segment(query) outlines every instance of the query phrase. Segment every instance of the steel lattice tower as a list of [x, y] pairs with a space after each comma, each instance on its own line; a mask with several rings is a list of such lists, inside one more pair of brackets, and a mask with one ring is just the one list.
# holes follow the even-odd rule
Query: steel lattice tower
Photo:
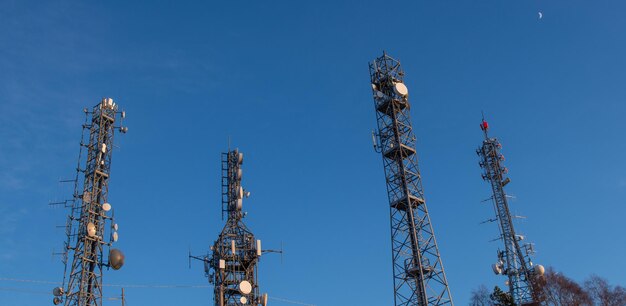
[[410, 107], [407, 88], [403, 83], [403, 73], [399, 61], [384, 53], [369, 65], [370, 74], [375, 103], [378, 131], [375, 146], [382, 154], [390, 208], [394, 290], [395, 306], [432, 305], [453, 305], [451, 296], [424, 197], [416, 152], [416, 140], [410, 120]]
[[[63, 285], [52, 290], [55, 296], [52, 302], [56, 305], [65, 302], [65, 306], [102, 306], [102, 284], [103, 268], [119, 269], [123, 265], [124, 257], [120, 250], [110, 248], [118, 238], [117, 230], [110, 204], [107, 201], [109, 189], [108, 185], [110, 174], [114, 134], [115, 129], [125, 133], [128, 128], [114, 125], [118, 117], [125, 118], [125, 112], [118, 111], [118, 106], [108, 97], [103, 100], [90, 111], [85, 108], [86, 120], [84, 126], [76, 177], [74, 181], [74, 192], [73, 199], [64, 202], [70, 210], [66, 224], [66, 231], [67, 239], [64, 245], [63, 260], [65, 267]], [[86, 149], [86, 162], [81, 164], [83, 149]], [[104, 255], [105, 249], [110, 250], [106, 259]], [[82, 182], [79, 177], [84, 174]], [[71, 263], [67, 260], [71, 257]]]
[[245, 191], [241, 184], [242, 172], [243, 154], [236, 149], [222, 154], [222, 213], [227, 215], [226, 223], [218, 238], [211, 248], [212, 253], [203, 258], [192, 256], [190, 257], [204, 261], [205, 265], [205, 271], [210, 283], [214, 285], [214, 305], [219, 306], [261, 305], [266, 306], [268, 298], [267, 294], [260, 295], [257, 276], [257, 265], [263, 252], [276, 252], [271, 250], [265, 251], [261, 250], [261, 241], [256, 239], [252, 232], [246, 226], [243, 221], [245, 214], [242, 210], [243, 199], [249, 197], [249, 192]]
[[480, 127], [484, 134], [484, 140], [481, 147], [476, 151], [480, 158], [479, 166], [484, 170], [481, 178], [490, 182], [492, 190], [492, 198], [496, 215], [496, 218], [489, 221], [499, 221], [500, 237], [504, 245], [504, 250], [498, 250], [498, 262], [492, 266], [494, 273], [506, 275], [508, 279], [509, 292], [516, 305], [530, 305], [539, 304], [540, 298], [537, 286], [537, 277], [543, 274], [544, 268], [540, 265], [533, 265], [530, 256], [534, 254], [533, 245], [529, 243], [520, 246], [520, 242], [524, 237], [516, 234], [504, 187], [511, 181], [507, 176], [508, 170], [503, 164], [504, 158], [500, 151], [502, 146], [496, 138], [490, 138], [488, 134], [489, 124], [483, 119]]

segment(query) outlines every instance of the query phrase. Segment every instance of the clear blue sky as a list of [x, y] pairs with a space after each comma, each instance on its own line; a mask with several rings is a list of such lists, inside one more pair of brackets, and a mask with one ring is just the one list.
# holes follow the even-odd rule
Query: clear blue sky
[[[480, 201], [490, 196], [489, 186], [481, 180], [475, 148], [481, 143], [480, 112], [484, 110], [494, 134], [501, 139], [512, 183], [506, 189], [517, 198], [511, 203], [513, 212], [529, 217], [518, 224], [518, 230], [537, 245], [536, 263], [552, 266], [579, 281], [594, 273], [626, 286], [626, 224], [625, 116], [626, 112], [626, 4], [622, 1], [439, 0], [391, 2], [369, 1], [222, 1], [218, 2], [110, 1], [0, 1], [0, 277], [60, 282], [64, 267], [51, 253], [62, 245], [65, 210], [48, 207], [47, 202], [68, 197], [71, 191], [56, 180], [73, 176], [84, 108], [95, 104], [104, 96], [110, 96], [127, 111], [128, 134], [116, 138], [119, 148], [114, 151], [110, 195], [120, 227], [119, 247], [128, 255], [124, 269], [105, 273], [105, 283], [143, 285], [207, 285], [199, 262], [188, 269], [187, 251], [206, 252], [223, 225], [220, 216], [220, 152], [226, 150], [228, 138], [245, 153], [244, 182], [253, 195], [246, 203], [248, 225], [267, 247], [279, 248], [282, 240], [286, 253], [281, 265], [280, 256], [264, 256], [260, 266], [260, 286], [272, 296], [319, 305], [391, 305], [392, 299], [389, 216], [381, 157], [372, 150], [370, 132], [376, 125], [366, 64], [385, 50], [401, 60], [406, 73], [426, 197], [455, 304], [466, 305], [472, 288], [504, 284], [490, 269], [498, 248], [496, 224], [477, 225], [493, 215], [492, 208]], [[211, 288], [175, 289], [127, 288], [128, 305], [211, 305]], [[51, 305], [50, 284], [0, 281], [0, 304], [14, 306]], [[118, 288], [106, 288], [105, 296], [118, 296]], [[293, 305], [271, 299], [272, 306]]]

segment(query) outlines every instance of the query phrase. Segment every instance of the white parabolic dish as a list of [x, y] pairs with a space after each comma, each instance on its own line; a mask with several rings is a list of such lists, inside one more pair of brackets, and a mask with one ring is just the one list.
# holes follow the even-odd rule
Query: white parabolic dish
[[544, 275], [545, 271], [545, 268], [541, 265], [536, 265], [534, 268], [535, 273], [538, 275]]
[[96, 234], [96, 228], [94, 224], [90, 222], [87, 225], [87, 233], [89, 237], [94, 237]]
[[245, 280], [239, 284], [239, 288], [240, 292], [244, 294], [248, 294], [251, 293], [252, 289], [251, 283]]
[[403, 83], [399, 82], [394, 84], [394, 89], [396, 92], [397, 93], [402, 96], [407, 96], [408, 94], [408, 89]]

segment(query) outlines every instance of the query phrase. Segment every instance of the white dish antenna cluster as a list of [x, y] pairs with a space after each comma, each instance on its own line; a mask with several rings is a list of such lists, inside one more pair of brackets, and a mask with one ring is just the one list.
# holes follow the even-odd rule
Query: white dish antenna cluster
[[[236, 205], [236, 210], [241, 211], [243, 207], [243, 198], [246, 197], [246, 198], [250, 196], [250, 192], [245, 191], [243, 187], [239, 185], [239, 188], [235, 191]], [[243, 162], [243, 153], [236, 150], [236, 162], [238, 165], [237, 170], [235, 174], [235, 179], [240, 181], [242, 179], [243, 173], [241, 166]]]
[[110, 109], [114, 110], [117, 109], [117, 105], [114, 103], [112, 98], [103, 98], [101, 102], [100, 107], [102, 109]]
[[[117, 242], [119, 238], [119, 235], [117, 231], [118, 231], [119, 227], [117, 223], [111, 225], [113, 231], [111, 235], [111, 238], [113, 242]], [[112, 206], [110, 203], [106, 202], [107, 203], [102, 204], [102, 209], [104, 212], [108, 212], [112, 210]]]
[[[393, 85], [393, 89], [396, 94], [404, 98], [408, 97], [408, 89], [404, 83], [400, 82], [394, 82]], [[374, 98], [378, 100], [382, 100], [386, 98], [388, 96], [380, 90], [376, 84], [372, 84], [372, 88], [374, 92]]]

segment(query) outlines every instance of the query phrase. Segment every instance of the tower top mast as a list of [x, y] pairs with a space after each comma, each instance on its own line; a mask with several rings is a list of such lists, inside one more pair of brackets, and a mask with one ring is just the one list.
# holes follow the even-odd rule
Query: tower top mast
[[[74, 183], [73, 199], [62, 202], [70, 211], [66, 223], [66, 240], [62, 257], [65, 269], [63, 284], [53, 290], [53, 303], [57, 305], [63, 303], [67, 306], [102, 306], [102, 280], [104, 268], [120, 269], [124, 263], [124, 254], [119, 250], [111, 247], [118, 239], [117, 225], [114, 221], [112, 205], [108, 202], [109, 184], [114, 134], [116, 130], [125, 133], [129, 130], [121, 125], [115, 126], [116, 121], [122, 122], [126, 115], [111, 98], [105, 98], [90, 110], [85, 108], [86, 117], [81, 140], [77, 171]], [[83, 165], [82, 161], [83, 153], [87, 154]], [[105, 258], [105, 250], [109, 251]]]
[[505, 275], [508, 279], [506, 283], [509, 289], [509, 293], [516, 305], [537, 305], [541, 299], [538, 287], [538, 279], [544, 272], [544, 267], [540, 265], [534, 265], [530, 257], [534, 254], [533, 244], [520, 242], [526, 238], [516, 233], [509, 207], [504, 187], [512, 181], [507, 177], [508, 169], [503, 165], [505, 158], [500, 152], [502, 146], [497, 138], [490, 138], [488, 134], [489, 126], [483, 115], [480, 127], [484, 135], [482, 146], [476, 152], [480, 158], [479, 164], [483, 171], [482, 178], [490, 183], [492, 190], [492, 197], [496, 218], [489, 221], [498, 221], [500, 235], [499, 239], [503, 241], [504, 250], [498, 250], [498, 261], [492, 265], [493, 272], [498, 275]]
[[378, 129], [374, 136], [374, 147], [382, 156], [387, 186], [391, 223], [392, 258], [394, 293], [394, 305], [399, 306], [453, 305], [451, 296], [426, 204], [416, 152], [416, 139], [410, 118], [410, 107], [408, 90], [404, 82], [404, 74], [399, 61], [384, 52], [382, 56], [375, 59], [369, 66], [370, 77]]
[[244, 306], [248, 305], [261, 306], [267, 305], [268, 294], [260, 294], [258, 283], [258, 270], [257, 266], [261, 256], [265, 251], [261, 249], [261, 240], [257, 240], [253, 234], [244, 223], [243, 201], [250, 196], [250, 192], [244, 189], [242, 185], [243, 169], [243, 154], [238, 149], [230, 150], [230, 143], [228, 152], [222, 153], [222, 217], [227, 216], [226, 223], [217, 239], [211, 247], [212, 252], [203, 257], [189, 256], [204, 262], [205, 275], [214, 287], [214, 306]]

